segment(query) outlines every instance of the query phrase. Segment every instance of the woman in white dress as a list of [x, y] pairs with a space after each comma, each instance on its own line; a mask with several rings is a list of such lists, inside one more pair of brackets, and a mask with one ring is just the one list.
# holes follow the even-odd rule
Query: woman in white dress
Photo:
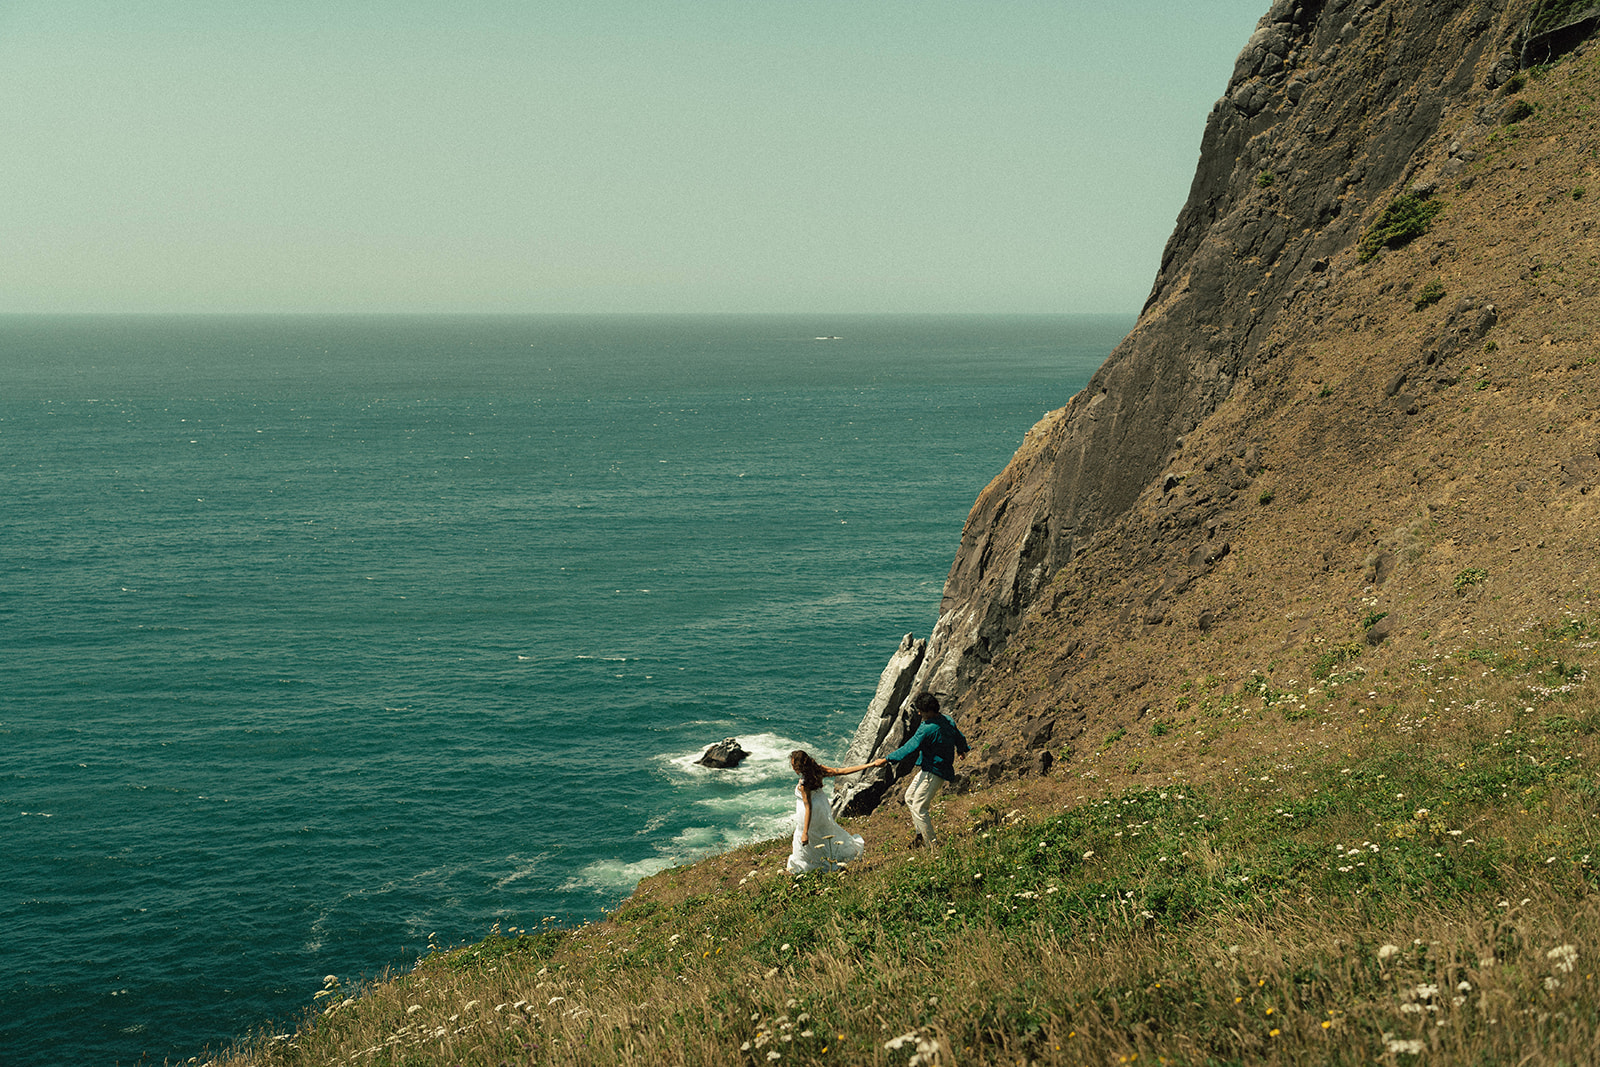
[[841, 864], [859, 857], [864, 849], [864, 838], [847, 832], [836, 823], [832, 816], [830, 799], [823, 792], [823, 778], [858, 773], [873, 764], [837, 769], [820, 764], [803, 749], [791, 752], [791, 766], [800, 777], [795, 790], [797, 798], [796, 825], [787, 866], [792, 873], [835, 869]]

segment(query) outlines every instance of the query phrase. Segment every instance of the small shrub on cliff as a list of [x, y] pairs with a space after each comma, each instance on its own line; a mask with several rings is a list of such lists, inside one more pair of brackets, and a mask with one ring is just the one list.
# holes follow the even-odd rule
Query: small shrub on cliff
[[1524, 99], [1517, 99], [1506, 108], [1501, 117], [1501, 124], [1509, 126], [1533, 116], [1535, 110], [1534, 106]]
[[1445, 294], [1445, 288], [1440, 280], [1436, 279], [1426, 284], [1420, 291], [1414, 302], [1414, 310], [1421, 310], [1439, 301]]
[[1418, 194], [1406, 194], [1392, 201], [1372, 226], [1364, 234], [1358, 247], [1360, 262], [1368, 262], [1386, 248], [1399, 247], [1427, 232], [1433, 220], [1442, 209], [1443, 204]]

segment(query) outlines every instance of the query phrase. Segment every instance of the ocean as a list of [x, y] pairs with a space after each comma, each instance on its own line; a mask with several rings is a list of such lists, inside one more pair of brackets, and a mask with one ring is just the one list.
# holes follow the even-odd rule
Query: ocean
[[[0, 986], [0, 1058], [9, 1063], [126, 1064], [183, 1060], [306, 1010], [328, 973], [352, 983], [502, 927], [596, 919], [653, 871], [791, 829], [791, 747], [838, 760], [902, 634], [928, 636], [968, 508], [1039, 417], [1078, 391], [1134, 322], [1129, 315], [998, 317], [0, 317], [0, 921], [8, 943]], [[734, 772], [694, 766], [705, 746], [731, 735], [754, 754]]]

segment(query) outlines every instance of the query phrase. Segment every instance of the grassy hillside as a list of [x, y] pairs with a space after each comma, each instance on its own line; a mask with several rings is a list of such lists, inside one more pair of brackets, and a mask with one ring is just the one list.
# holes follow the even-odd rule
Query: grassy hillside
[[1411, 663], [1381, 683], [1362, 682], [1352, 714], [1330, 714], [1308, 693], [1200, 696], [1190, 744], [1234, 753], [1212, 781], [1161, 788], [1110, 782], [1090, 771], [952, 797], [939, 813], [952, 841], [937, 853], [908, 850], [902, 809], [862, 819], [870, 856], [838, 874], [786, 875], [786, 843], [771, 842], [655, 876], [607, 921], [575, 930], [512, 930], [425, 958], [414, 970], [354, 995], [333, 986], [297, 1030], [260, 1039], [224, 1064], [736, 1063], [1589, 1063], [1600, 1053], [1600, 908], [1590, 889], [1600, 860], [1599, 721], [1587, 668], [1598, 634], [1585, 619], [1561, 618], [1507, 648], [1474, 648]]
[[[519, 928], [427, 956], [411, 971], [357, 991], [329, 984], [300, 1023], [260, 1034], [216, 1060], [221, 1064], [961, 1064], [1600, 1063], [1600, 898], [1592, 891], [1600, 858], [1600, 710], [1591, 676], [1600, 629], [1596, 504], [1600, 499], [1600, 208], [1600, 59], [1593, 50], [1463, 99], [1390, 202], [1346, 205], [1373, 225], [1426, 217], [1409, 232], [1344, 249], [1291, 294], [1261, 364], [1184, 443], [1129, 515], [1061, 571], [1005, 651], [961, 702], [974, 779], [936, 813], [950, 840], [937, 854], [905, 848], [911, 828], [894, 800], [856, 826], [870, 851], [847, 871], [794, 878], [783, 871], [787, 842], [767, 842], [652, 877], [608, 920], [575, 930]], [[1050, 774], [1017, 776], [1041, 750], [1056, 757]], [[1255, 182], [1265, 211], [1290, 180]]]

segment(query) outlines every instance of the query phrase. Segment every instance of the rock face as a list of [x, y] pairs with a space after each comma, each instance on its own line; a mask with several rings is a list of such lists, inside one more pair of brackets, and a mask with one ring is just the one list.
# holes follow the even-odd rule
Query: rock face
[[[1152, 680], [1194, 647], [1231, 648], [1287, 575], [1266, 569], [1269, 545], [1296, 540], [1294, 574], [1336, 574], [1355, 615], [1339, 619], [1340, 641], [1378, 650], [1404, 638], [1411, 611], [1345, 636], [1424, 556], [1432, 516], [1455, 499], [1436, 475], [1476, 431], [1440, 415], [1447, 399], [1458, 416], [1489, 397], [1545, 414], [1526, 332], [1554, 353], [1565, 334], [1518, 323], [1534, 307], [1556, 306], [1535, 291], [1557, 251], [1529, 252], [1514, 268], [1500, 265], [1510, 230], [1483, 237], [1466, 210], [1549, 214], [1573, 255], [1591, 239], [1581, 174], [1534, 177], [1541, 159], [1502, 163], [1506, 142], [1554, 136], [1505, 132], [1520, 121], [1535, 129], [1563, 98], [1552, 90], [1530, 104], [1537, 79], [1516, 77], [1529, 45], [1580, 49], [1597, 24], [1589, 5], [1561, 0], [1276, 0], [1250, 37], [1206, 123], [1197, 170], [1138, 323], [1082, 391], [1030, 429], [1010, 463], [981, 493], [966, 521], [927, 649], [906, 691], [932, 691], [985, 753], [967, 771], [978, 781], [1049, 772], [1107, 734], [1152, 736], [1177, 699]], [[1566, 465], [1503, 474], [1516, 493], [1588, 491], [1595, 445], [1575, 422]], [[1314, 635], [1302, 603], [1328, 604], [1328, 592], [1305, 585], [1274, 640], [1291, 655]], [[1403, 204], [1448, 222], [1453, 235], [1428, 238], [1375, 225]], [[873, 739], [851, 758], [873, 756], [905, 736], [876, 703], [862, 727]], [[851, 791], [839, 808], [865, 811], [887, 790], [887, 781]], [[1504, 391], [1488, 365], [1515, 345], [1521, 362], [1500, 375], [1528, 393]], [[1129, 652], [1130, 642], [1163, 634], [1162, 653]], [[1466, 527], [1454, 545], [1477, 545], [1484, 534]], [[1545, 374], [1586, 365], [1570, 356]], [[1343, 494], [1318, 496], [1336, 481]]]
[[[915, 688], [932, 690], [952, 709], [1001, 650], [1056, 575], [1124, 514], [1150, 485], [1161, 482], [1177, 447], [1228, 397], [1242, 377], [1273, 374], [1276, 351], [1266, 343], [1278, 318], [1326, 285], [1331, 258], [1351, 248], [1376, 215], [1403, 190], [1437, 179], [1418, 170], [1418, 149], [1439, 136], [1442, 112], [1480, 78], [1486, 59], [1515, 67], [1518, 26], [1511, 19], [1512, 0], [1276, 0], [1240, 53], [1225, 92], [1207, 118], [1198, 168], [1139, 322], [1083, 390], [1034, 426], [1007, 467], [982, 491], [966, 522]], [[1262, 460], [1241, 446], [1229, 493], [1248, 487]], [[1181, 491], [1170, 504], [1185, 522], [1203, 526], [1210, 501], [1185, 498]]]
[[695, 762], [700, 765], [721, 769], [727, 769], [735, 767], [751, 754], [743, 749], [735, 738], [727, 738], [710, 746]]
[[[842, 762], [845, 767], [863, 764], [899, 746], [911, 733], [913, 716], [904, 705], [911, 693], [914, 679], [923, 662], [928, 643], [907, 633], [883, 670], [874, 696]], [[874, 808], [893, 781], [892, 771], [878, 768], [840, 779], [834, 790], [833, 810], [836, 816], [866, 814]]]

